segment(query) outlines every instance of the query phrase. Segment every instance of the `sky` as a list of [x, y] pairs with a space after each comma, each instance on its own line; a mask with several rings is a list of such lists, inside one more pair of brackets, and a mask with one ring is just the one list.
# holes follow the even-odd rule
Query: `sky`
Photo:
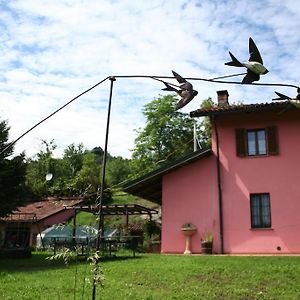
[[[249, 59], [248, 47], [249, 36], [253, 38], [270, 73], [261, 76], [260, 83], [283, 83], [299, 85], [300, 69], [298, 65], [300, 58], [300, 2], [292, 0], [251, 0], [204, 0], [200, 1], [162, 0], [143, 1], [131, 0], [0, 0], [0, 120], [7, 120], [10, 130], [10, 141], [14, 140], [35, 124], [87, 89], [109, 76], [134, 75], [172, 76], [172, 69], [184, 77], [210, 78], [244, 72], [244, 68], [237, 68], [223, 65], [230, 60], [228, 50], [243, 62]], [[61, 156], [67, 145], [83, 143], [87, 150], [97, 146], [104, 147], [107, 110], [111, 81], [107, 80], [76, 100], [19, 140], [15, 146], [15, 153], [25, 152], [28, 157], [33, 157], [41, 148], [41, 140], [54, 141], [57, 145], [55, 156]], [[165, 93], [161, 83], [150, 78], [118, 78], [114, 82], [108, 150], [111, 155], [130, 158], [138, 129], [146, 125], [142, 111], [145, 104]], [[295, 88], [222, 84], [191, 80], [199, 95], [180, 111], [187, 113], [198, 108], [202, 100], [211, 97], [216, 101], [216, 91], [228, 89], [230, 102], [257, 103], [272, 102], [275, 90], [293, 97], [297, 95]], [[241, 81], [243, 77], [235, 77], [227, 81]]]

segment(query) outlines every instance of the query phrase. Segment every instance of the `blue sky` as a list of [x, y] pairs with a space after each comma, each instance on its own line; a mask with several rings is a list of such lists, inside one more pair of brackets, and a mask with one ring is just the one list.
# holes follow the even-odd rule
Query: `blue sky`
[[[300, 2], [286, 0], [218, 1], [210, 0], [194, 1], [166, 0], [138, 1], [122, 0], [118, 1], [94, 0], [28, 0], [0, 1], [0, 118], [8, 121], [12, 140], [78, 94], [110, 75], [133, 75], [138, 74], [171, 76], [171, 69], [186, 77], [209, 78], [243, 72], [244, 70], [223, 65], [229, 58], [229, 49], [242, 61], [248, 60], [248, 42], [250, 35], [257, 44], [269, 73], [260, 79], [265, 83], [286, 83], [299, 85], [300, 37]], [[57, 155], [69, 144], [82, 142], [86, 147], [103, 146], [106, 117], [106, 109], [109, 93], [109, 81], [80, 98], [20, 140], [16, 145], [16, 152], [25, 151], [29, 157], [39, 151], [42, 139], [49, 141], [53, 139], [58, 144]], [[113, 155], [130, 157], [136, 135], [134, 130], [144, 125], [142, 110], [144, 104], [164, 93], [159, 82], [149, 79], [118, 79], [115, 84], [112, 107], [112, 118], [108, 150]], [[245, 103], [268, 102], [275, 96], [274, 90], [294, 96], [296, 91], [290, 88], [276, 88], [217, 84], [194, 81], [194, 87], [200, 94], [182, 110], [188, 112], [199, 107], [202, 100], [208, 97], [216, 98], [216, 90], [228, 89], [231, 102], [241, 101]]]

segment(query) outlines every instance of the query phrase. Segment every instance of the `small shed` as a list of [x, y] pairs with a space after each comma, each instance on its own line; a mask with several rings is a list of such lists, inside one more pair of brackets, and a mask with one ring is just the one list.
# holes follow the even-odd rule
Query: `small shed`
[[74, 210], [72, 207], [83, 203], [84, 199], [81, 197], [47, 197], [34, 202], [31, 202], [21, 207], [19, 207], [9, 215], [0, 219], [0, 248], [15, 248], [35, 246], [37, 237], [42, 231], [55, 224], [64, 223], [74, 216]]

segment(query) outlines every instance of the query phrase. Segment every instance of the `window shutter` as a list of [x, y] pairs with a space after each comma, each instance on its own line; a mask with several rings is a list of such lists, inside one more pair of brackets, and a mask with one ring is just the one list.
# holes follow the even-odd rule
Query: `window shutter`
[[279, 151], [278, 150], [278, 142], [277, 127], [275, 126], [271, 126], [273, 127], [268, 127], [267, 130], [268, 148], [268, 154], [271, 155], [278, 155]]
[[236, 130], [235, 128], [236, 140], [236, 152], [237, 156], [242, 157], [246, 156], [246, 150], [245, 133], [245, 129], [237, 128]]

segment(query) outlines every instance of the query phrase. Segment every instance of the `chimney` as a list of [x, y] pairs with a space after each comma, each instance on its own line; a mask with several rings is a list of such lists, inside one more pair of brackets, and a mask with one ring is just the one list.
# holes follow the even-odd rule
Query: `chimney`
[[229, 105], [228, 99], [229, 95], [227, 90], [220, 90], [222, 91], [217, 91], [218, 99], [218, 106], [223, 107], [225, 107]]

